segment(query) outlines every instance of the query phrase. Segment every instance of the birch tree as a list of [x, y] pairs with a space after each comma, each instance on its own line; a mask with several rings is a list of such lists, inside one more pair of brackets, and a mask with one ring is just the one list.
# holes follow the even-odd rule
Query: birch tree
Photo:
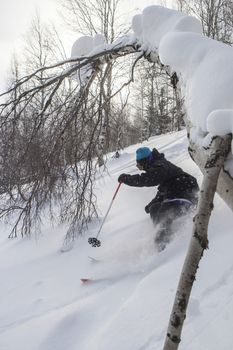
[[197, 212], [194, 218], [194, 221], [191, 240], [181, 274], [171, 314], [165, 342], [163, 350], [174, 350], [178, 349], [181, 339], [181, 334], [184, 321], [186, 317], [186, 312], [193, 284], [196, 279], [200, 261], [205, 251], [208, 247], [208, 226], [211, 213], [214, 207], [213, 202], [217, 186], [219, 175], [227, 155], [229, 153], [231, 142], [231, 134], [222, 139], [218, 137], [214, 139], [209, 150], [209, 155], [205, 164], [202, 184], [199, 197]]

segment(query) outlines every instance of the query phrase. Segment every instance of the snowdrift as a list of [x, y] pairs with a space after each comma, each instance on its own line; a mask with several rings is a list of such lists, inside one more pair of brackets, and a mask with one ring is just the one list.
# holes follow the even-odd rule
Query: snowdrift
[[[65, 226], [51, 227], [48, 222], [43, 229], [43, 234], [35, 239], [7, 240], [7, 226], [1, 225], [2, 232], [0, 243], [0, 274], [1, 278], [0, 301], [0, 349], [9, 350], [52, 350], [144, 350], [161, 349], [165, 337], [167, 325], [180, 272], [184, 259], [191, 232], [191, 218], [178, 226], [175, 237], [166, 250], [158, 254], [153, 244], [154, 230], [152, 223], [144, 211], [144, 207], [155, 194], [156, 188], [133, 188], [122, 186], [100, 236], [102, 243], [101, 248], [92, 248], [87, 242], [87, 237], [80, 238], [72, 251], [60, 253], [61, 242], [65, 233]], [[202, 259], [197, 281], [194, 286], [182, 337], [181, 350], [230, 350], [232, 342], [233, 302], [232, 213], [217, 196], [209, 230], [210, 248]], [[105, 213], [117, 184], [117, 179], [120, 173], [136, 173], [135, 158], [135, 151], [140, 145], [135, 145], [126, 149], [119, 159], [108, 157], [108, 172], [99, 177], [96, 184], [102, 218]], [[148, 142], [144, 142], [143, 146], [156, 147], [165, 153], [167, 158], [191, 173], [201, 181], [201, 174], [187, 154], [187, 142], [185, 131], [151, 138]], [[92, 236], [97, 232], [100, 222], [96, 221], [90, 225], [88, 236]], [[79, 282], [82, 277], [93, 278], [95, 282], [83, 285]], [[96, 258], [101, 262], [93, 262], [88, 256]]]

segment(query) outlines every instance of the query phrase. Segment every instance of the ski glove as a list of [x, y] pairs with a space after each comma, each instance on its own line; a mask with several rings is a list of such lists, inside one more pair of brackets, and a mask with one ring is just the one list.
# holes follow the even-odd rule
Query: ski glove
[[148, 215], [150, 212], [150, 207], [151, 206], [147, 205], [145, 207], [145, 211]]
[[120, 175], [118, 179], [118, 182], [121, 183], [125, 183], [130, 175], [126, 174], [124, 174], [124, 173]]

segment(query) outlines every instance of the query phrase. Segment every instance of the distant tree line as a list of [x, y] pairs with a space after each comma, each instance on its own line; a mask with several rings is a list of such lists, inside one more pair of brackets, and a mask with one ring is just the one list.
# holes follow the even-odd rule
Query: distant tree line
[[203, 29], [203, 33], [207, 36], [211, 38], [225, 43], [231, 45], [233, 44], [233, 4], [232, 0], [176, 0], [176, 3], [178, 10], [183, 11], [200, 19]]

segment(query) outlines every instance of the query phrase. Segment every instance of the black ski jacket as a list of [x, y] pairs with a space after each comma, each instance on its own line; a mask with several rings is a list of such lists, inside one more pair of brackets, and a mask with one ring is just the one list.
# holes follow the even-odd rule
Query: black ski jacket
[[154, 148], [151, 155], [144, 164], [144, 168], [145, 172], [141, 174], [133, 175], [125, 175], [124, 179], [124, 183], [130, 186], [143, 187], [158, 186], [157, 194], [154, 200], [150, 204], [154, 201], [162, 201], [166, 199], [183, 198], [190, 200], [192, 203], [196, 204], [197, 200], [197, 193], [199, 189], [196, 178], [185, 172], [180, 168], [165, 159], [164, 153], [160, 153]]

